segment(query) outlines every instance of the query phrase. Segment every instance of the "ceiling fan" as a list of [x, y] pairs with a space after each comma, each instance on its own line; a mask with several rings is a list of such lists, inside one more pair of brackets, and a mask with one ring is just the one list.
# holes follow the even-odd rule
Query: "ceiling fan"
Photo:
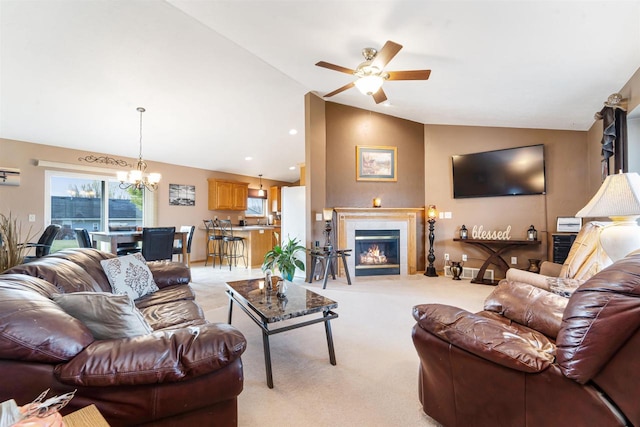
[[372, 95], [377, 105], [378, 104], [388, 99], [381, 86], [385, 80], [426, 80], [430, 77], [431, 70], [384, 71], [384, 67], [393, 59], [403, 46], [392, 41], [387, 41], [379, 52], [374, 48], [365, 48], [361, 51], [365, 59], [355, 70], [322, 61], [314, 65], [357, 76], [357, 80], [341, 87], [323, 96], [330, 97], [342, 92], [355, 86], [365, 95]]

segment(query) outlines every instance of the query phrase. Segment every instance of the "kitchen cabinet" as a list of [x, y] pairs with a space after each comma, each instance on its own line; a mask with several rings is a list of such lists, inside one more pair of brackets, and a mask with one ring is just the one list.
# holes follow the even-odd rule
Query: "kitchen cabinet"
[[244, 211], [247, 209], [248, 187], [248, 183], [217, 179], [208, 179], [208, 210], [227, 210]]
[[277, 186], [271, 186], [269, 190], [268, 211], [271, 212], [281, 212], [281, 188]]

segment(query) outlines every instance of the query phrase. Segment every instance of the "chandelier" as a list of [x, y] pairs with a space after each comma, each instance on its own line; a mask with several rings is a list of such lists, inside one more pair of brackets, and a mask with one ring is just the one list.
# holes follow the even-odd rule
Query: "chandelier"
[[160, 173], [146, 173], [147, 165], [142, 158], [142, 115], [146, 110], [142, 107], [138, 107], [137, 110], [140, 114], [140, 127], [139, 150], [139, 155], [136, 168], [128, 172], [122, 171], [117, 173], [118, 180], [120, 181], [120, 188], [125, 189], [134, 188], [138, 190], [141, 190], [145, 188], [150, 191], [156, 190], [161, 177]]

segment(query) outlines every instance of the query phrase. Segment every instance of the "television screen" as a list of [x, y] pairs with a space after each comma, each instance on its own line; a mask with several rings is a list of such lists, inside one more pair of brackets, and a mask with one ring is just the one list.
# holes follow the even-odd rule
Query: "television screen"
[[537, 145], [452, 156], [453, 174], [453, 188], [454, 198], [490, 197], [499, 196], [545, 194], [546, 189], [545, 184], [544, 145]]

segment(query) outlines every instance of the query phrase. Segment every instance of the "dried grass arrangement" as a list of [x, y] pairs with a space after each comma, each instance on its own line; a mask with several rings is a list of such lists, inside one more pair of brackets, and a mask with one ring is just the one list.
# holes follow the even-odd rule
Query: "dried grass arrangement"
[[[13, 217], [10, 212], [8, 217], [0, 212], [0, 273], [14, 266], [22, 263], [24, 259], [24, 252], [29, 249], [21, 242], [22, 230], [22, 226], [18, 219]], [[31, 226], [27, 233], [26, 242], [30, 241], [34, 236], [31, 235]]]

